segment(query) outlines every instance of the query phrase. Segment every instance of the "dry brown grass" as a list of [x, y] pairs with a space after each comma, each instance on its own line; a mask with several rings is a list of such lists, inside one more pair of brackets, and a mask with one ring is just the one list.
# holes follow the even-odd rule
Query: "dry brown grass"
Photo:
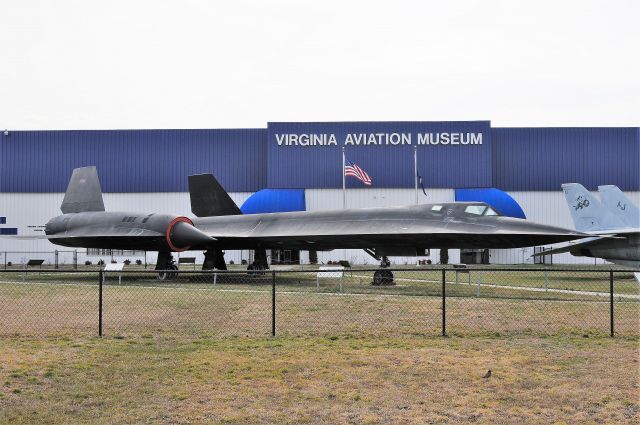
[[[106, 335], [137, 335], [246, 336], [258, 337], [269, 335], [271, 330], [271, 295], [268, 291], [242, 290], [235, 291], [206, 289], [154, 288], [130, 286], [104, 286], [104, 331]], [[278, 334], [303, 335], [346, 334], [390, 337], [402, 335], [438, 335], [441, 331], [441, 299], [437, 297], [391, 296], [368, 294], [335, 294], [308, 292], [278, 292], [277, 297], [276, 321]], [[548, 301], [449, 297], [447, 301], [447, 332], [458, 335], [521, 334], [547, 335], [552, 334], [606, 334], [609, 330], [609, 304], [605, 302], [583, 301]], [[91, 335], [97, 333], [97, 288], [88, 286], [71, 285], [1, 284], [0, 289], [0, 335], [41, 335], [78, 334]], [[616, 302], [616, 330], [619, 335], [639, 335], [640, 302]]]
[[[638, 366], [639, 302], [616, 302], [616, 322], [619, 338], [608, 338], [608, 306], [607, 302], [455, 298], [447, 299], [448, 338], [441, 338], [441, 298], [431, 297], [284, 292], [277, 293], [278, 338], [270, 338], [271, 294], [264, 290], [242, 290], [105, 286], [104, 291], [104, 322], [106, 339], [91, 338], [97, 331], [97, 288], [77, 285], [2, 284], [0, 292], [0, 423], [372, 423], [639, 423]], [[490, 368], [494, 373], [488, 380], [480, 377]], [[49, 335], [39, 339], [29, 335]]]
[[[186, 338], [66, 339], [25, 339], [4, 337], [0, 346], [0, 423], [271, 423], [501, 423], [638, 423], [640, 408], [638, 401], [638, 339], [563, 337], [540, 338], [522, 337], [503, 338], [415, 337], [393, 338], [260, 338], [190, 339]], [[490, 368], [494, 372], [489, 380], [480, 377]]]

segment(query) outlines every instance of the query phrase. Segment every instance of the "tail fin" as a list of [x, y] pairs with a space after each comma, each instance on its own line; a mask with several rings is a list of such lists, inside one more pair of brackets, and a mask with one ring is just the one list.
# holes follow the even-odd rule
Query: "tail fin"
[[577, 231], [592, 231], [611, 230], [625, 227], [624, 223], [601, 205], [599, 200], [581, 185], [577, 183], [570, 183], [561, 185]]
[[611, 185], [598, 186], [600, 197], [605, 208], [606, 208], [620, 219], [626, 226], [634, 228], [640, 228], [640, 211], [637, 206], [633, 204], [621, 190], [617, 186]]
[[94, 165], [88, 167], [78, 168], [74, 169], [70, 180], [60, 209], [64, 214], [91, 211], [105, 211], [100, 184], [96, 168]]
[[191, 204], [191, 209], [194, 214], [199, 217], [219, 216], [228, 215], [240, 215], [242, 213], [238, 207], [212, 174], [190, 175], [188, 179]]

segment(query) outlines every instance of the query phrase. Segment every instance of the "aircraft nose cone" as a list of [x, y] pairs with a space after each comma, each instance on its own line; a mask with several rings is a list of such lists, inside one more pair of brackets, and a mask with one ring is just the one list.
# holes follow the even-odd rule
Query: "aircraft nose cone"
[[188, 222], [182, 221], [178, 221], [170, 227], [167, 238], [170, 245], [175, 251], [186, 250], [192, 247], [202, 247], [215, 240], [196, 228]]

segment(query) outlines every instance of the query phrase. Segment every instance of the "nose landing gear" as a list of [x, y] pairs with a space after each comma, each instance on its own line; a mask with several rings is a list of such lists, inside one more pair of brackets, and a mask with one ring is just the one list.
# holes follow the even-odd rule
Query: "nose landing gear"
[[384, 256], [381, 261], [380, 268], [374, 272], [374, 275], [372, 285], [375, 286], [391, 286], [395, 285], [394, 276], [392, 271], [388, 269], [391, 264], [388, 257]]

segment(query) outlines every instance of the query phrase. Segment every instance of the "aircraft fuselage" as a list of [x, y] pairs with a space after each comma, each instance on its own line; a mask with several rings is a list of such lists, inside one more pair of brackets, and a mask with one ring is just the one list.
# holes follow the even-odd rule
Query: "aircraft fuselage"
[[502, 216], [477, 214], [487, 206], [480, 203], [445, 203], [397, 207], [242, 215], [233, 215], [190, 219], [173, 215], [120, 212], [85, 212], [62, 215], [51, 220], [46, 227], [46, 234], [52, 236], [51, 242], [65, 246], [110, 249], [164, 250], [177, 251], [182, 250], [280, 248], [319, 250], [372, 248], [403, 252], [433, 248], [511, 248], [555, 243], [578, 238], [581, 234], [569, 230]]

